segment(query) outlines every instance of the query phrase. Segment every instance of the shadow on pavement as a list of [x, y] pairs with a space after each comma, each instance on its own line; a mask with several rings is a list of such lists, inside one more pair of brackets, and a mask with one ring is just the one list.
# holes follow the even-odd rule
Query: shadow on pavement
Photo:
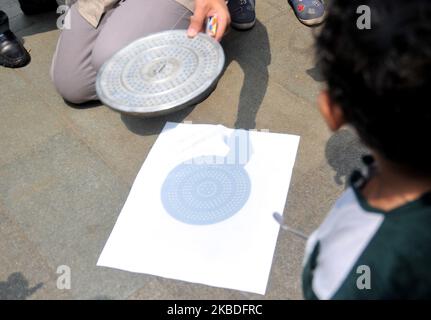
[[238, 36], [226, 45], [227, 66], [235, 61], [239, 64], [244, 73], [244, 82], [241, 89], [235, 128], [252, 129], [256, 128], [256, 116], [265, 96], [268, 87], [269, 75], [268, 67], [271, 62], [271, 54], [268, 33], [266, 28], [258, 19], [254, 28], [248, 31], [240, 31]]
[[20, 273], [16, 272], [11, 274], [6, 281], [0, 281], [0, 300], [23, 300], [28, 298], [43, 286], [43, 283], [39, 283], [35, 286], [31, 288], [29, 287], [29, 283], [27, 279]]
[[192, 106], [187, 108], [165, 116], [156, 117], [152, 118], [141, 118], [124, 114], [121, 114], [121, 119], [128, 129], [132, 132], [136, 134], [144, 136], [158, 134], [160, 133], [167, 122], [174, 122], [179, 123], [183, 122], [186, 117], [192, 112], [195, 107], [196, 106]]
[[343, 129], [333, 134], [326, 144], [325, 153], [328, 164], [336, 171], [336, 175], [334, 177], [334, 181], [339, 185], [344, 185], [345, 188], [348, 188], [349, 178], [354, 169], [360, 169], [363, 165], [361, 159], [363, 155], [370, 154], [366, 147], [362, 145], [355, 133], [348, 129]]
[[104, 106], [102, 102], [98, 100], [94, 101], [90, 101], [85, 103], [79, 104], [75, 104], [67, 101], [63, 99], [65, 104], [70, 107], [74, 109], [84, 109], [82, 110], [89, 109]]
[[316, 66], [307, 70], [306, 71], [306, 72], [314, 81], [319, 82], [324, 82], [324, 79], [320, 72], [319, 68], [316, 64]]

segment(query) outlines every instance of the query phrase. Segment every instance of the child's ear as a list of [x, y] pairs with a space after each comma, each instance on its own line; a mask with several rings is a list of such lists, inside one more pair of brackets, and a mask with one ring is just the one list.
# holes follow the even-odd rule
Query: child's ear
[[342, 127], [346, 123], [344, 117], [343, 111], [339, 105], [333, 103], [330, 98], [328, 91], [322, 91], [319, 96], [318, 102], [320, 111], [325, 121], [329, 127], [332, 131], [336, 131]]

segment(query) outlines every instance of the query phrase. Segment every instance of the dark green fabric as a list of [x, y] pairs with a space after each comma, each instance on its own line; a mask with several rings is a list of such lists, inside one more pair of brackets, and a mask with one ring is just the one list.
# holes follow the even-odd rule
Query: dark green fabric
[[[362, 196], [358, 189], [353, 188], [359, 204], [363, 210], [371, 213], [384, 215], [384, 220], [380, 227], [358, 259], [341, 286], [331, 299], [431, 299], [431, 193], [427, 193], [417, 200], [390, 211], [386, 212], [371, 207]], [[315, 299], [316, 296], [312, 289], [313, 269], [318, 268], [317, 261], [320, 243], [318, 244], [304, 267], [303, 276], [303, 290], [305, 299]], [[371, 289], [358, 289], [357, 280], [362, 275], [357, 273], [358, 266], [366, 265], [370, 268], [371, 280]]]
[[319, 252], [320, 247], [320, 243], [318, 242], [317, 242], [305, 266], [304, 267], [302, 275], [302, 286], [304, 298], [308, 300], [316, 300], [318, 299], [314, 292], [312, 288], [313, 272], [317, 266], [317, 259]]
[[[379, 229], [357, 261], [343, 284], [333, 297], [335, 299], [422, 299], [431, 298], [431, 195], [427, 194], [415, 201], [389, 212], [383, 213], [368, 206], [365, 201], [356, 190], [361, 206], [369, 212], [386, 215], [384, 221]], [[371, 290], [358, 290], [356, 283], [360, 274], [356, 273], [357, 268], [362, 265], [370, 266], [371, 276]]]

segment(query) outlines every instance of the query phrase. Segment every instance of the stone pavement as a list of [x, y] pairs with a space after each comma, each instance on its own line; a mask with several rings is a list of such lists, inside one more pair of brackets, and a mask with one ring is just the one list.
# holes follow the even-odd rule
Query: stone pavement
[[[49, 79], [49, 67], [59, 33], [56, 27], [57, 14], [53, 13], [25, 18], [15, 0], [0, 0], [0, 8], [9, 14], [13, 30], [23, 39], [32, 56], [31, 65], [15, 70], [0, 68], [0, 299], [207, 299], [301, 299], [301, 265], [304, 247], [304, 240], [285, 232], [280, 232], [266, 296], [261, 296], [95, 266], [97, 259], [111, 231], [137, 173], [166, 121], [220, 124], [230, 127], [246, 127], [300, 135], [301, 141], [286, 208], [284, 214], [289, 225], [306, 233], [317, 227], [345, 186], [345, 177], [358, 163], [358, 156], [364, 152], [354, 135], [347, 129], [331, 136], [320, 116], [315, 103], [321, 84], [313, 59], [313, 30], [298, 23], [286, 0], [257, 0], [258, 23], [250, 32], [233, 31], [223, 43], [228, 59], [227, 68], [215, 92], [201, 104], [169, 116], [147, 120], [123, 116], [98, 103], [79, 108], [69, 106], [56, 93]], [[57, 268], [62, 265], [70, 266], [72, 273], [72, 286], [70, 290], [57, 290]]]

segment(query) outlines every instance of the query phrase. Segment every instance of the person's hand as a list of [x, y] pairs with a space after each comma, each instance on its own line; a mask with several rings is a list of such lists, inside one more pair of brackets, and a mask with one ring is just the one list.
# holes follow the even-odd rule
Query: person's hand
[[191, 22], [188, 31], [188, 36], [193, 37], [195, 36], [204, 29], [207, 19], [212, 16], [217, 16], [218, 23], [217, 30], [215, 37], [217, 41], [221, 40], [227, 28], [230, 24], [230, 16], [225, 0], [195, 0], [195, 9], [194, 14], [191, 18]]

